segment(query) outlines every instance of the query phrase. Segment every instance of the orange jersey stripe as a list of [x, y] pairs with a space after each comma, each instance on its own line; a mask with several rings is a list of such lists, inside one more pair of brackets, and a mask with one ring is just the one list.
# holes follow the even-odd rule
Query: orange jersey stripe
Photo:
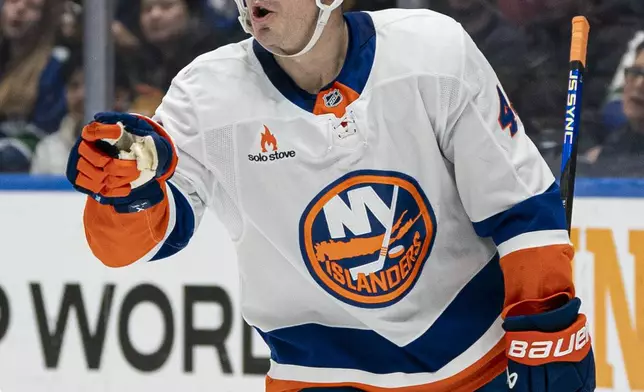
[[561, 294], [568, 294], [570, 298], [574, 297], [575, 292], [572, 274], [572, 261], [574, 254], [574, 248], [569, 245], [550, 245], [546, 246], [519, 250], [502, 257], [500, 261], [504, 276], [505, 288], [505, 301], [504, 308], [528, 300], [535, 300], [546, 299]]
[[168, 227], [170, 213], [166, 187], [162, 186], [165, 197], [163, 201], [157, 205], [142, 212], [123, 214], [117, 213], [112, 206], [100, 204], [89, 196], [85, 207], [84, 220], [85, 232], [88, 243], [94, 255], [108, 267], [122, 267], [130, 265], [147, 255], [159, 242], [163, 241]]
[[505, 342], [503, 339], [483, 357], [472, 365], [456, 375], [440, 381], [429, 384], [414, 386], [395, 388], [385, 388], [356, 383], [308, 383], [304, 382], [272, 379], [271, 377], [266, 377], [266, 392], [298, 392], [306, 388], [335, 387], [352, 387], [357, 388], [365, 392], [471, 392], [484, 386], [502, 373], [507, 368], [507, 359], [505, 355]]

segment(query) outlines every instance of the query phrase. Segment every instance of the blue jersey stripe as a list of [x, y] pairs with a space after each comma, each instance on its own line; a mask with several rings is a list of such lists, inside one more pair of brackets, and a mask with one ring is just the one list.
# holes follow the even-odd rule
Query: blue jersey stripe
[[307, 324], [280, 329], [269, 332], [258, 331], [271, 349], [271, 358], [277, 363], [309, 367], [353, 369], [379, 374], [385, 374], [397, 372], [409, 373], [434, 372], [440, 369], [463, 352], [479, 339], [491, 326], [499, 316], [502, 310], [504, 298], [503, 276], [500, 267], [497, 254], [461, 291], [438, 319], [421, 337], [404, 347], [399, 347], [373, 331], [330, 327], [317, 324]]
[[481, 237], [492, 237], [496, 245], [498, 245], [512, 238], [524, 233], [547, 230], [567, 230], [565, 213], [560, 196], [559, 186], [555, 183], [543, 193], [532, 197], [522, 202], [507, 210], [482, 221], [473, 223], [476, 233]]
[[176, 212], [176, 222], [173, 230], [166, 240], [157, 254], [153, 257], [151, 261], [163, 259], [171, 256], [179, 252], [187, 246], [195, 231], [195, 217], [190, 203], [176, 187], [171, 182], [167, 182], [174, 196]]
[[502, 312], [505, 297], [504, 282], [502, 271], [500, 267], [498, 253], [492, 260], [463, 288], [428, 331], [406, 347], [409, 351], [416, 353], [417, 357], [430, 366], [430, 371], [436, 371], [474, 344], [491, 326]]
[[[349, 31], [349, 46], [343, 67], [335, 81], [320, 89], [321, 91], [328, 90], [336, 81], [349, 87], [360, 95], [364, 89], [372, 70], [375, 58], [376, 46], [376, 37], [375, 28], [370, 15], [362, 12], [351, 12], [344, 15]], [[273, 85], [290, 101], [306, 111], [313, 112], [317, 98], [317, 94], [312, 94], [300, 88], [277, 63], [274, 56], [264, 48], [255, 40], [253, 44], [253, 50], [265, 73]]]

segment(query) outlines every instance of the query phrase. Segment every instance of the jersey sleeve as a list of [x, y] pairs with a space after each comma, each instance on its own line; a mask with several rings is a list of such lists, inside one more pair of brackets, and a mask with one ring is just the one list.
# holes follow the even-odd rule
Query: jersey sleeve
[[446, 108], [442, 130], [437, 136], [444, 155], [453, 165], [455, 180], [463, 205], [479, 236], [492, 238], [498, 249], [505, 281], [506, 295], [505, 302], [506, 314], [513, 305], [524, 301], [535, 300], [559, 302], [574, 296], [571, 260], [574, 252], [568, 235], [565, 215], [555, 178], [534, 144], [526, 134], [524, 127], [491, 66], [466, 32], [461, 29], [461, 43], [460, 67], [455, 78], [443, 78], [442, 91], [451, 91]]
[[190, 75], [185, 69], [175, 79], [152, 120], [162, 126], [175, 143], [179, 159], [175, 173], [165, 184], [165, 198], [161, 203], [140, 213], [119, 214], [110, 206], [100, 204], [89, 197], [86, 204], [84, 219], [86, 236], [93, 253], [105, 264], [112, 267], [123, 267], [134, 263], [162, 259], [175, 254], [187, 246], [199, 224], [208, 204], [214, 182], [212, 174], [202, 163], [198, 152], [202, 150], [199, 125], [190, 97]]
[[216, 181], [212, 172], [205, 167], [203, 154], [204, 148], [198, 116], [195, 111], [195, 105], [189, 93], [192, 89], [191, 85], [197, 83], [191, 73], [191, 69], [187, 67], [173, 81], [169, 90], [155, 114], [153, 119], [162, 125], [173, 139], [177, 147], [179, 158], [179, 162], [175, 174], [168, 182], [168, 186], [172, 189], [174, 196], [174, 205], [170, 205], [170, 209], [175, 211], [176, 218], [174, 227], [157, 253], [153, 256], [152, 260], [162, 259], [170, 256], [185, 248], [199, 225], [207, 207], [211, 203]]

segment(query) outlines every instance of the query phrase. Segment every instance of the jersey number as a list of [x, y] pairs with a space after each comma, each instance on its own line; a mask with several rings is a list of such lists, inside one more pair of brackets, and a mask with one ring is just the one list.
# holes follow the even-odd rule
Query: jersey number
[[518, 127], [516, 115], [513, 109], [507, 100], [501, 88], [497, 86], [498, 93], [500, 102], [500, 111], [498, 121], [502, 129], [505, 130], [509, 128], [510, 135], [514, 137], [518, 130]]

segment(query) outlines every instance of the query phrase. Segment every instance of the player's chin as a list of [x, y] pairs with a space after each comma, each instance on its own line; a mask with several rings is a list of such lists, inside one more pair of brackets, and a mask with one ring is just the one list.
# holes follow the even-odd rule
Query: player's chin
[[273, 53], [281, 54], [281, 50], [279, 48], [278, 42], [280, 41], [278, 35], [273, 30], [266, 28], [262, 28], [264, 29], [255, 30], [253, 35], [256, 40], [265, 48]]
[[262, 44], [263, 44], [269, 40], [272, 32], [269, 28], [263, 27], [257, 27], [253, 25], [253, 37]]

